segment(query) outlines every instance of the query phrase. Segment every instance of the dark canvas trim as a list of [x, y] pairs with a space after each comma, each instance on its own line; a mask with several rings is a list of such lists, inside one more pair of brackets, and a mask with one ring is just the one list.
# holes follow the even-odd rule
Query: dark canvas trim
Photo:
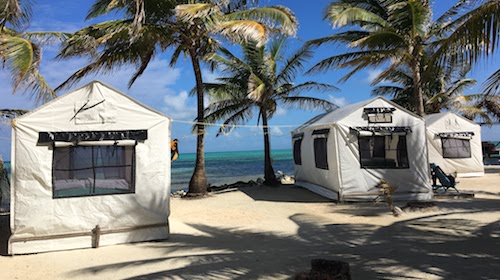
[[388, 113], [390, 114], [396, 110], [396, 108], [388, 107], [373, 107], [369, 108], [364, 108], [363, 110], [364, 114], [384, 114]]
[[327, 129], [323, 129], [315, 130], [313, 131], [312, 135], [321, 135], [328, 134], [330, 130], [329, 128], [325, 128]]
[[352, 127], [350, 128], [351, 132], [355, 132], [358, 133], [361, 131], [366, 131], [374, 133], [385, 133], [389, 134], [398, 133], [411, 133], [412, 131], [411, 127], [405, 126], [372, 126], [368, 127]]
[[444, 138], [450, 138], [465, 137], [469, 137], [474, 136], [474, 132], [448, 132], [446, 133], [438, 133], [437, 136]]
[[293, 134], [292, 139], [303, 138], [304, 134], [305, 133], [296, 133], [298, 134]]
[[140, 141], [147, 140], [148, 136], [147, 130], [123, 130], [119, 131], [88, 131], [66, 132], [39, 132], [39, 136], [38, 143], [68, 142], [96, 141], [113, 140], [131, 140]]

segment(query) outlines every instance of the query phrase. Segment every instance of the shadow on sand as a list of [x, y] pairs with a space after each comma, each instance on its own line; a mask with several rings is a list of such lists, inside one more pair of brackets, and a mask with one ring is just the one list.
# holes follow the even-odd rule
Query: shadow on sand
[[[176, 268], [161, 270], [129, 278], [134, 279], [248, 279], [292, 276], [298, 272], [308, 270], [310, 260], [314, 258], [323, 258], [344, 260], [350, 263], [353, 279], [392, 279], [396, 278], [415, 279], [497, 279], [500, 271], [500, 220], [483, 224], [465, 218], [468, 213], [500, 211], [498, 203], [494, 206], [492, 201], [480, 201], [478, 207], [472, 207], [467, 202], [440, 206], [454, 210], [448, 213], [434, 212], [427, 216], [395, 222], [387, 226], [377, 226], [366, 224], [339, 224], [318, 216], [307, 214], [297, 214], [289, 217], [298, 227], [298, 233], [294, 235], [282, 235], [271, 233], [257, 233], [235, 228], [219, 228], [196, 224], [189, 225], [204, 233], [203, 237], [173, 233], [169, 241], [157, 243], [150, 243], [146, 245], [164, 251], [165, 257], [150, 259], [143, 259], [85, 268], [67, 273], [65, 277], [99, 277], [100, 273], [141, 266], [154, 265], [156, 269], [164, 264]], [[188, 265], [179, 266], [180, 261], [187, 261]], [[200, 250], [199, 254], [192, 254], [195, 250]], [[410, 273], [419, 277], [409, 277]]]
[[[299, 187], [291, 185], [286, 185], [274, 187], [268, 186], [262, 185], [264, 186], [252, 187], [245, 187], [238, 189], [242, 192], [256, 201], [284, 202], [316, 203], [321, 202], [331, 203], [335, 203], [333, 201]], [[267, 190], [262, 191], [263, 187]]]

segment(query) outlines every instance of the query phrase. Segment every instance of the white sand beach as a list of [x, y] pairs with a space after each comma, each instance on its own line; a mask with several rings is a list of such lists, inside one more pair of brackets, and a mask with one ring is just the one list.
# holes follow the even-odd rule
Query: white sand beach
[[253, 279], [287, 279], [299, 272], [309, 270], [311, 259], [318, 258], [336, 259], [349, 262], [353, 279], [500, 279], [500, 169], [489, 169], [484, 177], [459, 179], [460, 191], [473, 191], [477, 196], [473, 199], [436, 199], [437, 208], [431, 211], [406, 213], [399, 217], [393, 217], [384, 203], [335, 204], [303, 189], [291, 186], [275, 187], [246, 187], [239, 190], [211, 195], [207, 198], [190, 200], [173, 198], [171, 208], [171, 240], [156, 242], [147, 242], [87, 249], [16, 256], [0, 256], [0, 279]]

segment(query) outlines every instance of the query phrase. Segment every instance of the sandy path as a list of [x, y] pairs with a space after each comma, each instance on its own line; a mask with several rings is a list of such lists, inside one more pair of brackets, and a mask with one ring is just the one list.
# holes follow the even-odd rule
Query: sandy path
[[219, 194], [200, 200], [172, 199], [171, 240], [162, 242], [150, 242], [103, 247], [96, 249], [79, 250], [0, 258], [0, 279], [61, 279], [65, 278], [88, 279], [122, 279], [126, 278], [153, 279], [285, 279], [300, 271], [307, 270], [311, 258], [328, 258], [349, 261], [354, 279], [500, 279], [500, 169], [481, 178], [461, 178], [459, 189], [476, 191], [476, 198], [469, 200], [438, 200], [438, 211], [422, 213], [408, 213], [398, 218], [391, 216], [384, 204], [363, 203], [359, 204], [335, 204], [302, 189], [293, 187], [257, 187]]

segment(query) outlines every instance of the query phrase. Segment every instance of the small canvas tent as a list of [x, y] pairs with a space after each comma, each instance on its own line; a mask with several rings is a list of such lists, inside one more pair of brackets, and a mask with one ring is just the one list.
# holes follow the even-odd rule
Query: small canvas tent
[[481, 137], [481, 126], [469, 120], [450, 112], [434, 114], [428, 115], [425, 118], [427, 130], [426, 134], [427, 136], [429, 156], [429, 162], [440, 166], [445, 173], [451, 174], [455, 174], [459, 177], [464, 177], [483, 176], [484, 172]]
[[394, 103], [380, 97], [374, 99], [354, 104], [317, 116], [292, 132], [292, 136], [296, 184], [331, 199], [338, 200], [371, 200], [378, 196], [377, 184], [383, 179], [396, 188], [395, 199], [422, 200], [431, 200], [433, 195], [430, 183], [430, 177], [425, 138], [425, 124], [423, 119], [407, 111]]
[[13, 124], [11, 167], [12, 182], [11, 191], [11, 236], [9, 240], [9, 254], [18, 254], [91, 247], [98, 244], [104, 245], [169, 238], [168, 220], [169, 212], [170, 172], [170, 119], [100, 82], [93, 82], [60, 97], [23, 116], [16, 118]]

